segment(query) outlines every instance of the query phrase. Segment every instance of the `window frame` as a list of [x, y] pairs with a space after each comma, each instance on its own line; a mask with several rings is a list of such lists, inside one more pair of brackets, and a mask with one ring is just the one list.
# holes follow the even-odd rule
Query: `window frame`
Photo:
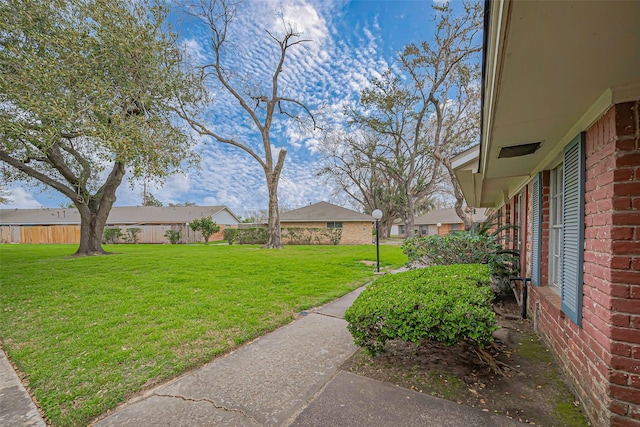
[[563, 164], [562, 162], [550, 171], [549, 211], [549, 260], [548, 264], [549, 270], [549, 278], [548, 285], [556, 294], [561, 295], [562, 289], [562, 241], [563, 219], [563, 204], [562, 199], [564, 191], [563, 176]]

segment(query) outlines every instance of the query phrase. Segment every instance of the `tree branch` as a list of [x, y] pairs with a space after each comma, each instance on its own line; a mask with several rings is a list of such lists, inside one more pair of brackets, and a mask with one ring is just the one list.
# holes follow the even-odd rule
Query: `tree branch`
[[1, 160], [14, 167], [29, 176], [39, 181], [48, 186], [54, 188], [66, 196], [75, 201], [77, 196], [73, 190], [62, 183], [28, 166], [23, 162], [13, 157], [3, 150], [0, 150], [0, 160]]

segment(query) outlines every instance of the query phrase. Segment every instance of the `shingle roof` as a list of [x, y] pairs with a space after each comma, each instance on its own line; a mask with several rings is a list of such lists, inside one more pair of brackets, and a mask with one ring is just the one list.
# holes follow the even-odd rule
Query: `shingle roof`
[[[431, 211], [415, 218], [413, 223], [416, 225], [431, 225], [439, 223], [444, 224], [458, 224], [463, 222], [457, 215], [454, 208], [449, 208], [447, 209], [440, 209]], [[483, 209], [476, 209], [473, 215], [473, 222], [481, 222], [485, 221], [487, 217], [485, 216], [486, 209], [482, 208]]]
[[[225, 210], [234, 218], [239, 221], [233, 212], [224, 206], [196, 206], [162, 207], [144, 206], [146, 207], [113, 207], [108, 217], [107, 224], [159, 224], [186, 223], [196, 218], [207, 216], [213, 216]], [[0, 225], [19, 225], [80, 224], [80, 214], [76, 208], [43, 208], [41, 209], [0, 209]]]
[[326, 202], [320, 202], [280, 214], [280, 222], [302, 222], [325, 221], [357, 222], [366, 221], [373, 221], [371, 216], [357, 212], [353, 210], [342, 207]]

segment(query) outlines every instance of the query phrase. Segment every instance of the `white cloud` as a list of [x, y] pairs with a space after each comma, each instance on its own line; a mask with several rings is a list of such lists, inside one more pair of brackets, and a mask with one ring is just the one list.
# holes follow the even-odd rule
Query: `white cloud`
[[16, 187], [8, 189], [9, 194], [7, 198], [10, 202], [5, 205], [0, 206], [0, 208], [26, 209], [30, 209], [39, 208], [43, 206], [39, 201], [35, 199], [33, 194], [29, 192], [22, 187]]
[[[387, 41], [383, 32], [385, 16], [357, 17], [349, 15], [348, 0], [267, 0], [245, 2], [238, 11], [238, 19], [228, 37], [233, 42], [224, 53], [227, 68], [237, 77], [234, 81], [243, 93], [250, 89], [254, 93], [269, 93], [272, 74], [278, 58], [279, 46], [266, 34], [265, 28], [277, 36], [284, 34], [283, 20], [303, 34], [301, 38], [312, 41], [291, 47], [280, 79], [282, 95], [304, 102], [313, 111], [318, 110], [318, 120], [331, 127], [343, 127], [345, 122], [344, 108], [354, 104], [371, 79], [379, 76], [391, 63], [382, 50]], [[202, 150], [202, 162], [199, 169], [186, 170], [185, 174], [169, 177], [164, 185], [148, 188], [163, 204], [191, 202], [199, 204], [226, 205], [239, 214], [267, 208], [268, 198], [264, 172], [256, 160], [240, 149], [216, 142], [212, 137], [199, 137], [198, 149]], [[277, 149], [284, 148], [288, 151], [279, 187], [280, 204], [293, 208], [323, 200], [342, 203], [342, 196], [334, 197], [330, 188], [314, 175], [321, 135], [308, 133], [279, 114], [271, 129], [271, 146], [277, 159]], [[254, 124], [235, 99], [219, 87], [212, 85], [211, 90], [216, 96], [215, 102], [203, 112], [204, 119], [215, 132], [251, 147], [259, 156], [264, 156], [263, 142]], [[207, 30], [190, 24], [185, 30], [181, 44], [195, 62], [211, 62], [211, 53], [207, 44]], [[132, 187], [124, 182], [117, 192], [117, 205], [141, 205], [143, 186], [138, 182]], [[40, 202], [24, 190], [22, 206], [53, 205], [52, 201]]]

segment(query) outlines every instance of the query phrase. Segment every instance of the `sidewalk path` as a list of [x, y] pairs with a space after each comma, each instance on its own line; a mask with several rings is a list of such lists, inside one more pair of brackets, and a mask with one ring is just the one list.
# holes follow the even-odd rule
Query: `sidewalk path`
[[358, 290], [242, 347], [226, 356], [216, 359], [202, 368], [151, 391], [136, 401], [132, 402], [96, 424], [98, 426], [273, 426], [286, 425], [335, 374], [341, 364], [357, 350], [346, 327], [346, 322], [341, 317], [362, 290]]
[[0, 350], [0, 426], [19, 426], [29, 427], [33, 426], [42, 427], [46, 426], [29, 394], [24, 387], [21, 381], [6, 357], [3, 351]]
[[[235, 351], [181, 377], [153, 389], [121, 406], [96, 422], [94, 426], [165, 426], [169, 427], [232, 426], [346, 426], [352, 427], [415, 426], [427, 427], [472, 425], [476, 427], [525, 425], [512, 420], [396, 386], [339, 370], [340, 365], [357, 351], [342, 315], [364, 288], [361, 288], [334, 302], [315, 310], [283, 327], [239, 348]], [[4, 356], [0, 353], [0, 426], [41, 426], [45, 425], [17, 376]]]
[[357, 351], [343, 317], [344, 313], [364, 288], [360, 289], [244, 346], [224, 357], [216, 359], [202, 368], [155, 389], [136, 400], [127, 404], [96, 424], [100, 427], [113, 426], [365, 426], [371, 427], [381, 426], [517, 426], [522, 424], [472, 408], [339, 370], [340, 365]]

